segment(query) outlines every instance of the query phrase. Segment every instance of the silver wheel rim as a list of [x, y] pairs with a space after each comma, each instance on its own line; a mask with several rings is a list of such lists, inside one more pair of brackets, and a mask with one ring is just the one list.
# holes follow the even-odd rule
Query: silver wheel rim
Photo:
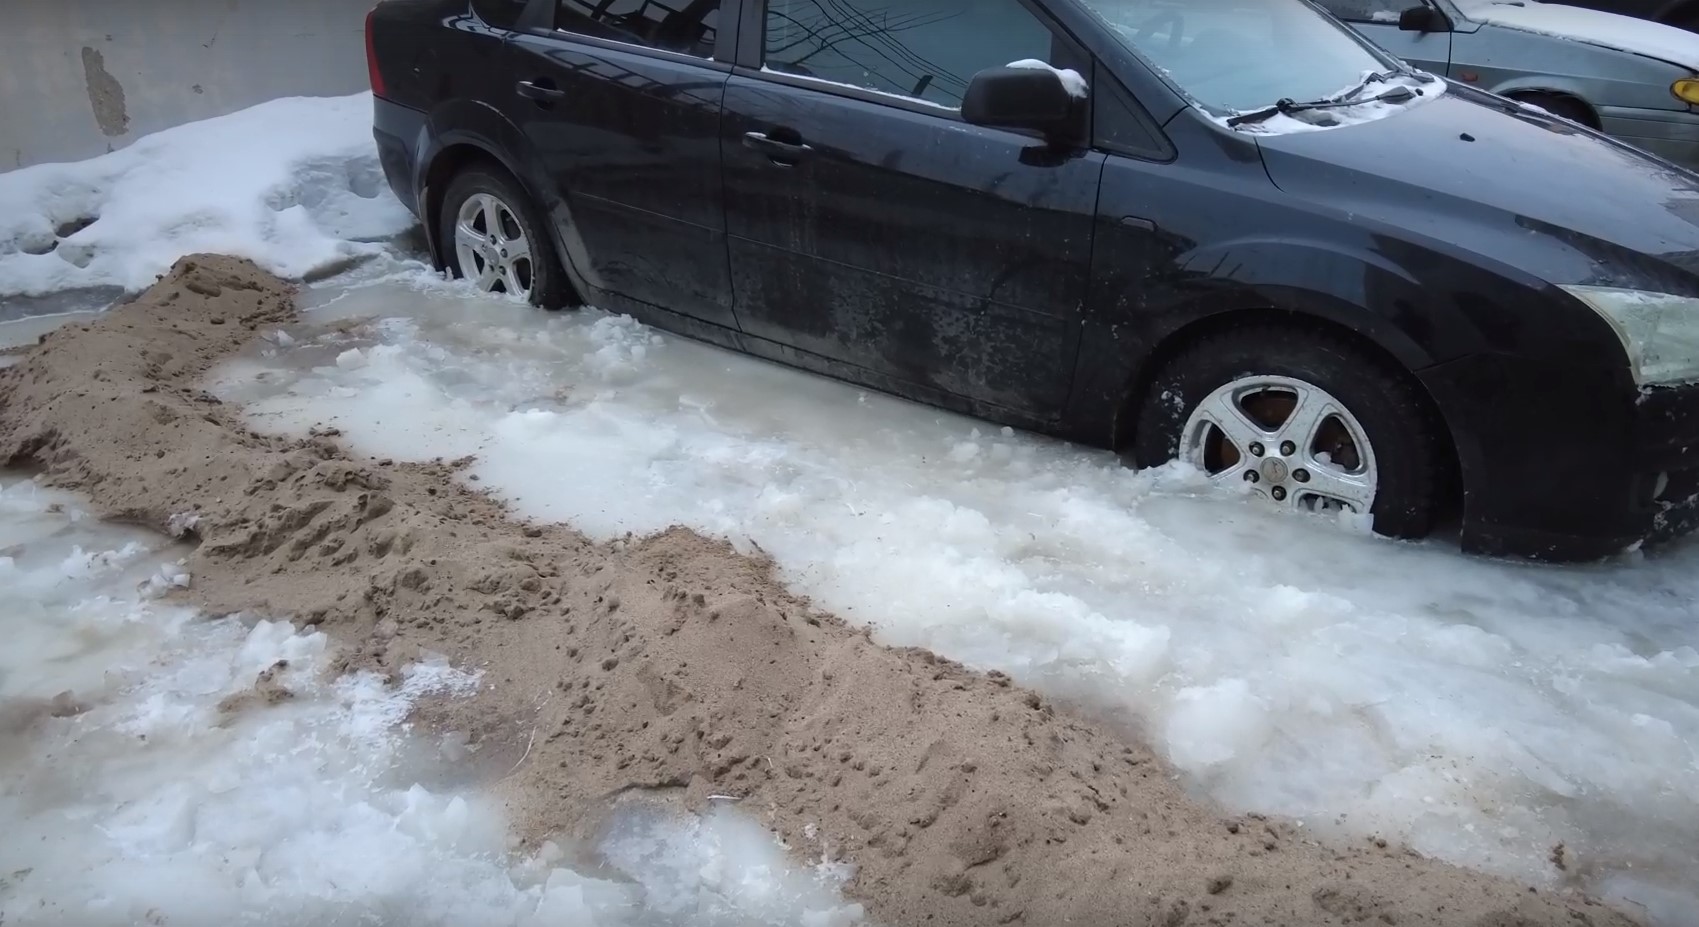
[[1375, 453], [1360, 422], [1339, 399], [1313, 385], [1289, 377], [1248, 376], [1234, 380], [1207, 396], [1191, 414], [1182, 433], [1181, 459], [1205, 472], [1213, 482], [1227, 486], [1248, 485], [1253, 493], [1275, 506], [1320, 512], [1349, 511], [1363, 516], [1371, 512], [1379, 485]]
[[460, 206], [454, 229], [455, 248], [461, 274], [481, 291], [529, 298], [534, 281], [534, 267], [530, 243], [514, 210], [493, 195], [478, 192]]

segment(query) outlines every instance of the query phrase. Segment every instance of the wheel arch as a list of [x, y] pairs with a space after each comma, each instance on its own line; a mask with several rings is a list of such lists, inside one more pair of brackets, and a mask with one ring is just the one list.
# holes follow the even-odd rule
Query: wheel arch
[[1537, 97], [1555, 98], [1574, 105], [1585, 118], [1582, 123], [1595, 130], [1602, 129], [1602, 122], [1596, 107], [1576, 88], [1562, 86], [1561, 82], [1550, 79], [1542, 75], [1530, 75], [1513, 79], [1491, 89], [1495, 93], [1522, 102], [1531, 102], [1528, 98]]
[[[440, 222], [445, 192], [456, 176], [474, 166], [484, 166], [498, 170], [518, 183], [527, 194], [535, 197], [534, 191], [514, 165], [500, 154], [497, 148], [478, 139], [465, 136], [441, 140], [441, 145], [422, 165], [419, 187], [421, 216], [433, 264], [439, 271], [447, 268], [446, 244], [440, 240]], [[552, 230], [545, 229], [553, 240]]]
[[[420, 213], [433, 263], [438, 270], [446, 269], [446, 252], [438, 234], [443, 194], [456, 174], [480, 160], [506, 173], [525, 193], [547, 219], [562, 207], [547, 196], [547, 186], [525, 136], [503, 113], [486, 103], [467, 99], [453, 99], [440, 104], [430, 113], [417, 160], [416, 188], [419, 196]], [[545, 229], [557, 253], [563, 252], [558, 232], [552, 227]]]
[[1139, 412], [1166, 364], [1203, 341], [1251, 325], [1276, 325], [1298, 331], [1323, 333], [1351, 344], [1375, 364], [1410, 385], [1444, 437], [1443, 458], [1449, 480], [1443, 502], [1444, 514], [1450, 516], [1460, 511], [1466, 475], [1454, 428], [1441, 406], [1410, 362], [1412, 345], [1396, 349], [1364, 332], [1361, 327], [1318, 312], [1264, 305], [1235, 307], [1196, 316], [1165, 333], [1139, 362], [1114, 414], [1112, 448], [1123, 455], [1134, 443]]

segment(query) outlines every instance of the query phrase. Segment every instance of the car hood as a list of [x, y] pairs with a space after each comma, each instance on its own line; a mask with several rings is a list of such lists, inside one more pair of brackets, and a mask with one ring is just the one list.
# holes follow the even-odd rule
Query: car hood
[[1699, 35], [1667, 25], [1598, 10], [1532, 0], [1457, 0], [1458, 10], [1472, 21], [1548, 35], [1651, 57], [1694, 70], [1699, 72]]
[[1396, 229], [1433, 247], [1464, 250], [1556, 284], [1622, 285], [1699, 296], [1699, 176], [1614, 140], [1520, 104], [1454, 86], [1452, 92], [1389, 117], [1323, 131], [1257, 137], [1269, 175], [1278, 188], [1322, 208], [1342, 211], [1350, 221]]

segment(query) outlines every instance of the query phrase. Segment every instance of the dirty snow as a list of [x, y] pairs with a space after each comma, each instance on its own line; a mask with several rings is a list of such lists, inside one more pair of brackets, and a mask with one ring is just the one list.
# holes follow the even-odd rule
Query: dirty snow
[[[894, 644], [924, 646], [1136, 722], [1200, 789], [1236, 808], [1288, 813], [1325, 832], [1393, 834], [1446, 859], [1550, 885], [1569, 879], [1610, 894], [1675, 911], [1699, 909], [1699, 662], [1692, 619], [1699, 596], [1699, 546], [1592, 568], [1539, 568], [1464, 558], [1443, 542], [1413, 546], [1367, 538], [1319, 518], [1269, 513], [1212, 492], [1186, 471], [1131, 474], [1108, 455], [1030, 437], [704, 347], [598, 311], [544, 315], [392, 263], [350, 283], [314, 291], [315, 317], [380, 316], [368, 337], [299, 331], [224, 369], [216, 390], [249, 406], [257, 426], [287, 433], [332, 423], [363, 453], [417, 459], [477, 454], [472, 476], [534, 518], [567, 521], [601, 539], [684, 524], [775, 555], [788, 582]], [[1549, 860], [1561, 842], [1569, 870], [1559, 873]]]
[[1495, 0], [1458, 0], [1458, 10], [1471, 20], [1540, 34], [1549, 35], [1651, 57], [1699, 71], [1699, 35], [1673, 26], [1604, 11], [1556, 3], [1532, 2], [1499, 2]]
[[[475, 789], [426, 788], [420, 780], [453, 778], [459, 757], [453, 737], [427, 741], [402, 723], [412, 700], [428, 693], [461, 694], [478, 679], [436, 661], [415, 665], [393, 689], [371, 674], [328, 680], [326, 636], [243, 615], [213, 621], [157, 599], [158, 592], [191, 582], [168, 540], [102, 524], [78, 512], [75, 500], [14, 480], [0, 484], [0, 585], [8, 594], [0, 619], [8, 643], [0, 651], [0, 873], [0, 923], [11, 925], [316, 925], [329, 923], [415, 925], [796, 925], [838, 927], [858, 922], [859, 908], [836, 898], [841, 871], [820, 873], [792, 864], [759, 824], [728, 810], [693, 821], [639, 806], [620, 814], [600, 847], [546, 846], [530, 857], [511, 853], [499, 810]], [[218, 705], [283, 660], [276, 680], [296, 696], [277, 705], [222, 714]], [[595, 877], [568, 868], [569, 853], [599, 864]]]
[[140, 291], [184, 253], [212, 251], [250, 257], [279, 276], [298, 278], [381, 250], [380, 242], [409, 228], [414, 220], [387, 190], [372, 140], [370, 95], [359, 94], [337, 99], [281, 99], [226, 116], [169, 129], [102, 157], [71, 164], [43, 164], [0, 174], [0, 297], [106, 285]]

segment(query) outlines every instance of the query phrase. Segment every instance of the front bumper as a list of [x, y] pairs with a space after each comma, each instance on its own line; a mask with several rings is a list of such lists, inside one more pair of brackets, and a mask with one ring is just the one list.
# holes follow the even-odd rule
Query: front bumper
[[1616, 107], [1599, 107], [1598, 112], [1602, 130], [1607, 134], [1689, 169], [1699, 170], [1699, 113], [1677, 110], [1656, 110]]
[[1502, 357], [1467, 358], [1424, 371], [1422, 378], [1453, 428], [1464, 480], [1463, 547], [1472, 553], [1556, 561], [1584, 561], [1610, 557], [1636, 545], [1670, 540], [1699, 528], [1699, 386], [1634, 391], [1619, 373], [1606, 370], [1583, 371]]

